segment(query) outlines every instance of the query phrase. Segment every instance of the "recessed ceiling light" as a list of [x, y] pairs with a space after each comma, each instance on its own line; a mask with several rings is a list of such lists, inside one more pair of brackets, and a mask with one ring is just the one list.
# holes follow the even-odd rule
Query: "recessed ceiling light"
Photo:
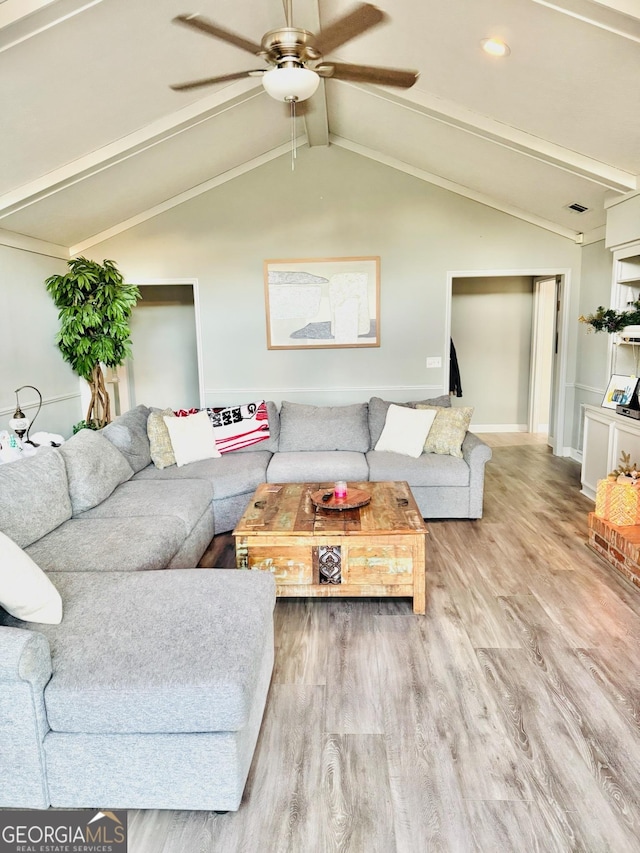
[[492, 56], [499, 57], [505, 57], [509, 55], [511, 51], [508, 45], [500, 39], [492, 37], [493, 38], [486, 38], [481, 41], [481, 46], [484, 51]]

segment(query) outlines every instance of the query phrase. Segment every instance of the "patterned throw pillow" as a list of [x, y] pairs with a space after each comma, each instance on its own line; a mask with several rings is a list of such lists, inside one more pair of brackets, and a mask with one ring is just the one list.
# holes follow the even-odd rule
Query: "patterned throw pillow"
[[[223, 454], [235, 450], [242, 450], [252, 445], [270, 438], [268, 415], [266, 402], [264, 400], [242, 405], [223, 407], [209, 408], [205, 409], [214, 428], [215, 444], [218, 451]], [[179, 417], [183, 417], [199, 412], [198, 408], [174, 412]]]
[[161, 411], [151, 411], [147, 421], [147, 432], [150, 444], [150, 453], [152, 461], [157, 468], [163, 469], [177, 463], [174, 454], [168, 429], [162, 417], [173, 417], [175, 413], [170, 409], [166, 409]]
[[220, 453], [224, 453], [235, 450], [240, 450], [269, 438], [270, 434], [266, 402], [262, 400], [243, 405], [233, 406], [222, 408], [208, 408], [207, 411], [214, 428], [216, 446]]
[[[444, 455], [449, 455], [460, 458], [463, 456], [461, 447], [469, 427], [474, 409], [470, 407], [455, 407], [451, 408], [437, 408], [435, 420], [430, 430], [424, 445], [424, 451]], [[417, 408], [435, 408], [418, 404]]]

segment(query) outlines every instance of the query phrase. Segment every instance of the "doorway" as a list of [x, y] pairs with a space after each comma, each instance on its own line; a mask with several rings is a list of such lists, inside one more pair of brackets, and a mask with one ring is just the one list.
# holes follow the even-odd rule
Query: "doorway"
[[539, 433], [549, 434], [550, 428], [552, 405], [553, 370], [557, 336], [557, 310], [559, 282], [556, 277], [533, 277], [533, 315], [531, 345], [531, 370], [529, 402], [528, 432]]
[[474, 406], [473, 429], [482, 432], [529, 432], [545, 435], [555, 454], [563, 455], [564, 412], [566, 357], [563, 351], [563, 342], [566, 338], [566, 308], [568, 271], [538, 271], [534, 270], [500, 271], [449, 272], [449, 328], [457, 351], [464, 397], [460, 404]]
[[198, 293], [197, 281], [166, 280], [138, 284], [142, 297], [132, 312], [131, 321], [132, 356], [115, 374], [113, 395], [116, 399], [116, 413], [144, 404], [160, 408], [200, 408], [204, 405]]

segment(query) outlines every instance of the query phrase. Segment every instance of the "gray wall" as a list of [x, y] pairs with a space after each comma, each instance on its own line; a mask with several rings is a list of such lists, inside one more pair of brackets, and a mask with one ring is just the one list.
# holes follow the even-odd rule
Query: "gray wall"
[[[365, 400], [374, 393], [401, 401], [444, 390], [448, 344], [445, 327], [448, 271], [568, 269], [574, 290], [579, 288], [580, 249], [571, 241], [347, 151], [332, 147], [301, 151], [293, 174], [287, 155], [143, 223], [91, 249], [93, 258], [113, 257], [130, 280], [197, 277], [200, 286], [205, 394], [207, 404], [237, 402], [258, 397], [325, 403]], [[381, 256], [381, 348], [355, 349], [267, 351], [262, 263], [266, 258], [314, 258], [377, 255]], [[425, 357], [441, 354], [443, 369], [426, 369]], [[570, 324], [568, 346], [575, 347], [576, 322]]]
[[531, 276], [506, 276], [499, 277], [455, 278], [453, 284], [451, 329], [460, 368], [463, 397], [458, 403], [474, 407], [473, 426], [502, 426], [514, 429], [527, 426], [531, 362], [533, 284]]
[[[53, 341], [58, 328], [57, 311], [43, 284], [47, 276], [66, 272], [66, 263], [60, 259], [0, 245], [0, 429], [5, 429], [15, 410], [15, 389], [26, 384], [37, 387], [45, 400], [32, 432], [43, 430], [69, 436], [73, 425], [83, 417], [80, 404], [79, 379], [64, 361]], [[37, 396], [31, 389], [20, 392], [20, 401], [25, 414], [32, 419], [36, 412]]]
[[161, 408], [190, 408], [199, 406], [199, 395], [197, 353], [193, 289], [191, 285], [168, 285], [140, 285], [141, 297], [131, 318], [132, 354], [128, 367], [132, 406], [152, 400], [153, 404]]

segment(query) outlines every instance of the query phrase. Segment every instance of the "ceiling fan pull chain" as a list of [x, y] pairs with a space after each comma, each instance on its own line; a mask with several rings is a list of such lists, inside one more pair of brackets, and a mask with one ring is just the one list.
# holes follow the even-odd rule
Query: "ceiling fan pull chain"
[[297, 154], [296, 149], [295, 138], [296, 102], [293, 98], [289, 100], [290, 108], [291, 138], [291, 170], [294, 171], [295, 167], [295, 162]]

